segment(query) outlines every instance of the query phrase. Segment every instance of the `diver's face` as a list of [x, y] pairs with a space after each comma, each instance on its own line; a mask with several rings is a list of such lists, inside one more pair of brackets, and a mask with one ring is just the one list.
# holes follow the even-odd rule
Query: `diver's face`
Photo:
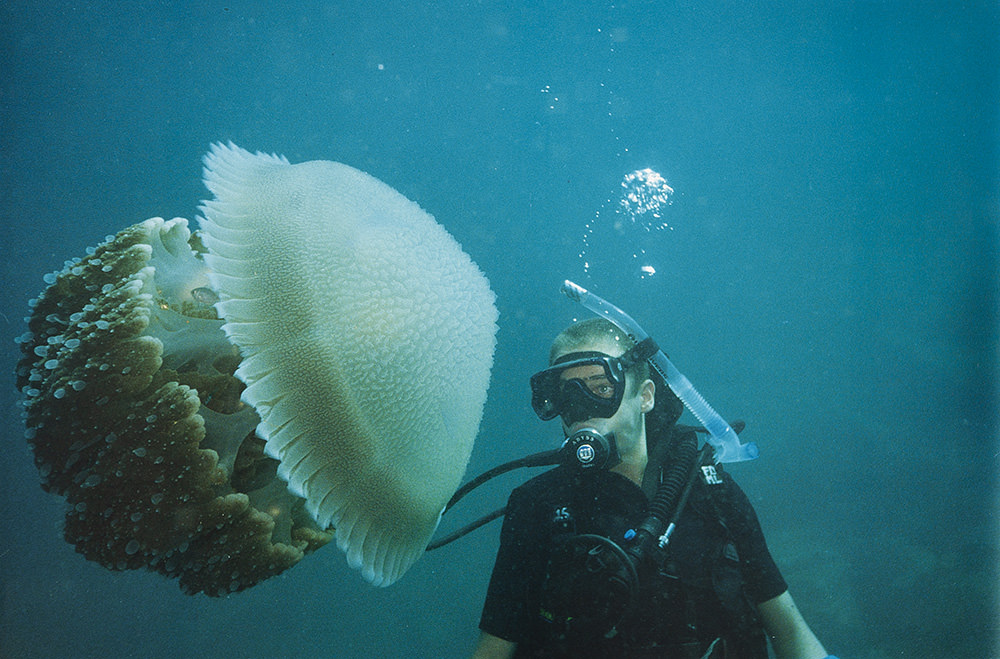
[[[563, 422], [564, 433], [568, 436], [583, 428], [592, 428], [603, 434], [614, 433], [620, 449], [624, 451], [628, 446], [633, 445], [644, 435], [644, 426], [643, 413], [652, 409], [652, 401], [653, 391], [652, 382], [648, 381], [649, 387], [635, 385], [632, 375], [627, 375], [626, 391], [621, 403], [612, 417], [594, 417], [567, 424]], [[608, 379], [602, 366], [590, 364], [568, 369], [561, 374], [561, 380], [578, 379], [583, 382], [590, 392], [597, 396], [604, 397], [614, 396], [614, 385]], [[595, 351], [614, 356], [622, 355], [622, 350], [616, 345], [595, 345], [574, 348], [574, 351]]]

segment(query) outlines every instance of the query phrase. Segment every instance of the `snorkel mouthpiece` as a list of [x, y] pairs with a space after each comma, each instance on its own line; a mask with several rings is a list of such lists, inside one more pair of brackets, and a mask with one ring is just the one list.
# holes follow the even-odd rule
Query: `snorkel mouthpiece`
[[[715, 462], [727, 463], [751, 460], [758, 457], [759, 449], [755, 443], [740, 444], [739, 438], [734, 430], [707, 402], [695, 389], [688, 379], [678, 371], [663, 351], [659, 349], [648, 361], [660, 374], [674, 393], [694, 415], [709, 433], [708, 442], [715, 448]], [[599, 316], [606, 318], [624, 332], [637, 344], [649, 338], [648, 334], [629, 316], [622, 310], [571, 281], [565, 280], [561, 288], [561, 292]]]

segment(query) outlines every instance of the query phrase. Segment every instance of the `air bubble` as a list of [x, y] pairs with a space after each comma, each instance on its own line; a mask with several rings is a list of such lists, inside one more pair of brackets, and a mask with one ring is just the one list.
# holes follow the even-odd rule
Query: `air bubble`
[[[674, 191], [663, 176], [649, 168], [631, 172], [625, 176], [621, 183], [622, 192], [612, 213], [604, 213], [606, 207], [602, 205], [593, 222], [586, 224], [583, 240], [583, 247], [578, 256], [583, 266], [583, 272], [589, 279], [602, 279], [613, 270], [616, 273], [622, 270], [621, 265], [629, 253], [636, 267], [634, 271], [638, 279], [649, 279], [660, 268], [645, 257], [640, 261], [639, 254], [660, 252], [659, 237], [653, 235], [664, 229], [673, 230], [666, 218], [667, 208], [673, 204]], [[592, 270], [596, 266], [599, 271], [595, 274]]]
[[138, 541], [133, 539], [126, 544], [125, 551], [127, 555], [133, 555], [139, 551], [140, 545]]
[[75, 380], [70, 383], [71, 387], [76, 391], [82, 391], [87, 385], [86, 381], [80, 380]]
[[142, 447], [138, 447], [131, 452], [138, 457], [145, 457], [147, 453], [147, 452], [146, 448]]
[[34, 348], [34, 354], [39, 357], [46, 357], [48, 352], [48, 345], [39, 345]]
[[81, 343], [80, 339], [74, 338], [65, 341], [64, 346], [69, 349], [73, 350], [79, 347]]
[[61, 399], [65, 397], [66, 393], [65, 389], [60, 387], [56, 389], [53, 393], [53, 397], [57, 399]]
[[92, 474], [85, 479], [84, 483], [83, 481], [82, 487], [86, 488], [93, 487], [97, 486], [102, 480], [100, 475], [96, 474]]
[[162, 493], [157, 493], [151, 496], [150, 500], [152, 504], [157, 505], [161, 503], [166, 496]]
[[47, 284], [54, 284], [57, 278], [57, 273], [53, 272], [43, 275], [43, 281]]
[[106, 330], [110, 327], [110, 323], [106, 320], [96, 320], [95, 324], [99, 330]]
[[83, 319], [85, 313], [81, 312], [76, 312], [69, 316], [70, 323], [74, 323], [78, 322]]
[[59, 359], [49, 359], [44, 363], [44, 367], [49, 370], [57, 369], [59, 365]]

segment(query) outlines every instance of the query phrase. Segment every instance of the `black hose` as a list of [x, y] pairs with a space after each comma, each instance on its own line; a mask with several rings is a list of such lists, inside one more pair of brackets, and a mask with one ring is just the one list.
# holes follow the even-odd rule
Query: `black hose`
[[467, 494], [478, 486], [495, 477], [518, 468], [544, 466], [558, 464], [559, 449], [555, 449], [534, 454], [499, 465], [481, 474], [460, 487], [445, 506], [444, 511], [445, 513]]
[[450, 534], [428, 544], [425, 551], [430, 551], [450, 543], [488, 523], [499, 517], [503, 516], [506, 511], [506, 506], [490, 513], [455, 531]]
[[650, 505], [650, 515], [656, 517], [661, 523], [665, 525], [676, 504], [679, 495], [688, 479], [691, 462], [695, 459], [697, 452], [696, 440], [692, 433], [684, 433], [676, 444], [674, 460], [665, 474]]
[[[555, 449], [534, 454], [499, 465], [483, 473], [461, 486], [455, 493], [446, 505], [442, 514], [446, 512], [471, 491], [491, 479], [500, 475], [519, 468], [546, 466], [560, 463], [560, 449]], [[504, 515], [507, 508], [503, 507], [479, 518], [471, 523], [443, 537], [428, 544], [425, 551], [429, 551], [450, 543], [490, 522]]]
[[650, 514], [636, 530], [636, 538], [626, 551], [635, 561], [636, 566], [640, 565], [644, 557], [665, 529], [672, 512], [676, 509], [679, 498], [687, 483], [691, 481], [692, 466], [698, 459], [697, 439], [694, 433], [684, 432], [675, 441], [673, 458], [659, 485], [656, 493], [650, 504]]

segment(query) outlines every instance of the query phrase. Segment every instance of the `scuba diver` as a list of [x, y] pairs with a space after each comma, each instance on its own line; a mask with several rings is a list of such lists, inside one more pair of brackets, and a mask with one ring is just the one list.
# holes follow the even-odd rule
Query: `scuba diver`
[[473, 657], [656, 657], [692, 659], [766, 659], [768, 637], [778, 659], [832, 659], [801, 616], [767, 548], [757, 517], [745, 494], [715, 460], [708, 441], [699, 451], [696, 433], [706, 430], [676, 424], [684, 409], [653, 357], [667, 358], [647, 336], [626, 332], [605, 317], [576, 322], [557, 336], [551, 347], [548, 368], [531, 377], [532, 407], [543, 421], [560, 417], [565, 437], [559, 466], [529, 480], [511, 493], [506, 507], [499, 548], [480, 620], [481, 635]]

